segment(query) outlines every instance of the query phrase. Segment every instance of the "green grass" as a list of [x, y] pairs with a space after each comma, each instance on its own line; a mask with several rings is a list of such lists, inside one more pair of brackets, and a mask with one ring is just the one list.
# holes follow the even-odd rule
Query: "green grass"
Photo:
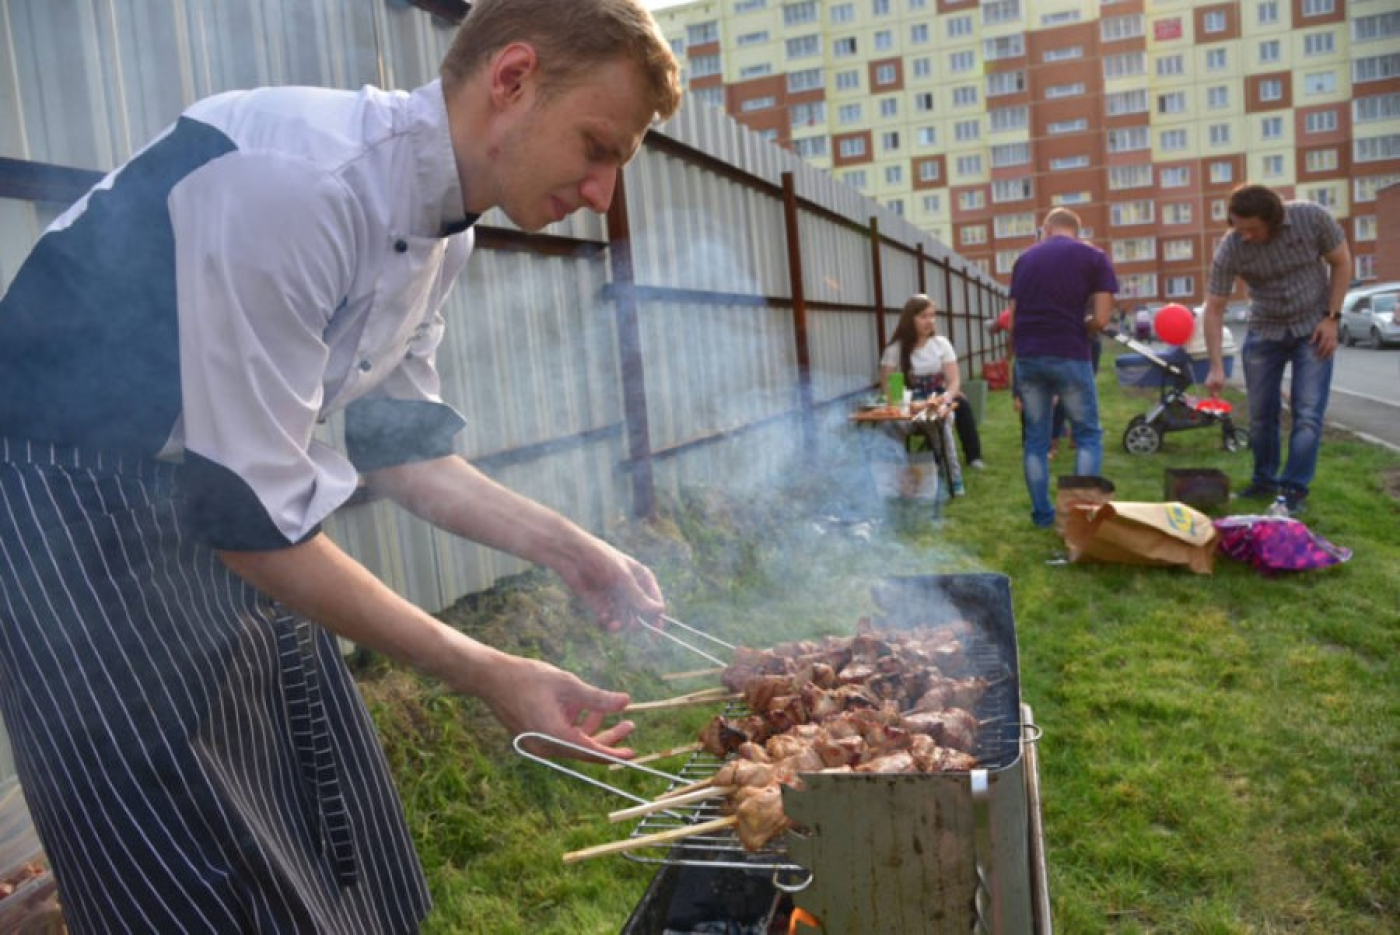
[[[1175, 569], [1055, 562], [1064, 546], [1053, 533], [1032, 528], [1020, 469], [1018, 424], [1006, 393], [991, 393], [982, 428], [989, 470], [969, 475], [969, 494], [932, 519], [931, 510], [873, 504], [845, 470], [859, 461], [839, 439], [829, 445], [819, 471], [795, 481], [789, 491], [737, 503], [720, 490], [688, 491], [655, 525], [620, 528], [615, 538], [657, 568], [676, 616], [732, 640], [758, 645], [819, 633], [846, 632], [869, 607], [868, 586], [882, 574], [991, 570], [1011, 576], [1025, 700], [1044, 730], [1039, 756], [1056, 931], [1070, 933], [1382, 933], [1399, 928], [1400, 702], [1396, 663], [1400, 613], [1400, 459], [1392, 452], [1329, 433], [1306, 519], [1311, 530], [1356, 552], [1351, 562], [1325, 570], [1267, 578], [1222, 556], [1209, 577]], [[626, 834], [601, 816], [624, 801], [516, 755], [479, 706], [377, 662], [363, 670], [361, 681], [384, 737], [436, 902], [427, 933], [608, 933], [621, 929], [654, 870], [615, 856], [564, 866], [560, 854]], [[639, 634], [619, 640], [594, 633], [552, 577], [534, 573], [453, 607], [443, 618], [498, 645], [553, 660], [595, 681], [650, 699], [678, 692], [657, 674], [698, 666], [682, 650]], [[1145, 457], [1124, 454], [1117, 440], [1129, 417], [1147, 409], [1152, 399], [1116, 387], [1109, 356], [1099, 383], [1106, 435], [1105, 474], [1116, 482], [1118, 500], [1160, 500], [1165, 467], [1221, 468], [1240, 486], [1248, 479], [1249, 454], [1222, 452], [1217, 432], [1198, 430], [1169, 435], [1162, 452]], [[690, 740], [709, 712], [639, 714], [635, 743], [643, 751]], [[873, 526], [823, 524], [829, 512], [861, 512], [883, 521]], [[645, 792], [656, 782], [589, 767], [589, 774]], [[1068, 451], [1051, 468], [1071, 471]]]

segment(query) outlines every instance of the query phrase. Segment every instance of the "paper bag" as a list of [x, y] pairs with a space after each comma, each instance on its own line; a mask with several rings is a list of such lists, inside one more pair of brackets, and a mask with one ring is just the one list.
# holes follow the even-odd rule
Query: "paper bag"
[[1060, 475], [1057, 480], [1054, 527], [1057, 533], [1064, 537], [1067, 512], [1070, 507], [1077, 505], [1088, 505], [1095, 506], [1111, 501], [1115, 490], [1114, 484], [1106, 478], [1094, 475]]
[[1200, 574], [1212, 574], [1217, 532], [1209, 516], [1181, 503], [1111, 502], [1095, 506], [1086, 504], [1071, 506], [1067, 511], [1064, 535], [1071, 562], [1091, 561], [1162, 566], [1183, 565]]

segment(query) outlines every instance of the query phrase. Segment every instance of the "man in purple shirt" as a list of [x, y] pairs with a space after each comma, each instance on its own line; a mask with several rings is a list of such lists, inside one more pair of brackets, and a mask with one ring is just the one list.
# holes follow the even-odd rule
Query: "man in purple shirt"
[[1048, 461], [1054, 398], [1059, 397], [1071, 425], [1076, 447], [1075, 474], [1098, 475], [1102, 465], [1102, 439], [1092, 358], [1092, 340], [1110, 320], [1118, 284], [1109, 258], [1100, 250], [1079, 240], [1080, 220], [1073, 211], [1055, 207], [1044, 219], [1042, 240], [1022, 254], [1013, 268], [1010, 295], [1011, 323], [1017, 382], [1022, 398], [1024, 426], [1024, 474], [1032, 506], [1032, 521], [1039, 527], [1053, 526], [1054, 508], [1050, 498]]

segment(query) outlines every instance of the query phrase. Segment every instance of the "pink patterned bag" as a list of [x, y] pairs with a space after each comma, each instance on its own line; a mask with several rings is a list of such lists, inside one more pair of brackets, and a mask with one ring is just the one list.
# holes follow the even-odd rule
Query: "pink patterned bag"
[[1335, 545], [1310, 531], [1303, 522], [1290, 518], [1254, 515], [1224, 517], [1213, 521], [1219, 535], [1218, 549], [1231, 558], [1251, 563], [1260, 574], [1269, 575], [1284, 571], [1300, 571], [1322, 568], [1349, 561], [1353, 550]]

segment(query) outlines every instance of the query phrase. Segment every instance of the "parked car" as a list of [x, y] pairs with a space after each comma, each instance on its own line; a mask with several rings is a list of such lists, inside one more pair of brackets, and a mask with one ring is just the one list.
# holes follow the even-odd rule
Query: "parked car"
[[1400, 343], [1400, 320], [1396, 317], [1400, 309], [1400, 282], [1387, 282], [1350, 290], [1344, 299], [1338, 333], [1340, 343], [1350, 347], [1362, 340], [1377, 348]]

